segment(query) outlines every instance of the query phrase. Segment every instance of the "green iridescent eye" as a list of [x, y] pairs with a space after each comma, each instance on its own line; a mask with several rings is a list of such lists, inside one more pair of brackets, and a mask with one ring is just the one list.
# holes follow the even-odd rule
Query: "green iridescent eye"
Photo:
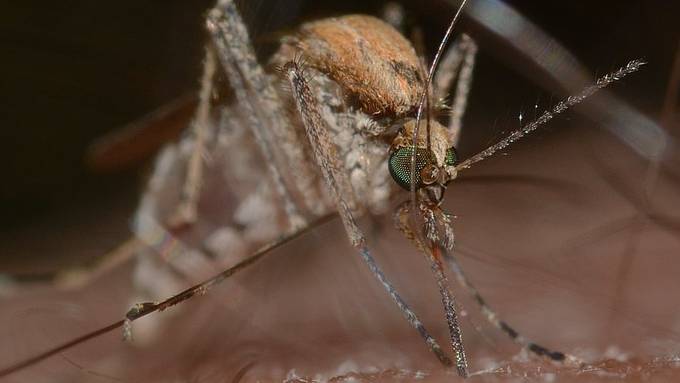
[[[388, 165], [390, 173], [397, 184], [406, 190], [410, 190], [411, 180], [411, 157], [413, 152], [413, 148], [409, 146], [407, 147], [403, 147], [393, 152], [388, 161]], [[421, 174], [421, 170], [426, 166], [434, 161], [433, 154], [428, 149], [422, 148], [416, 148], [416, 177], [415, 182], [416, 188], [422, 187]]]
[[450, 147], [446, 152], [445, 163], [448, 166], [454, 166], [458, 160], [458, 156], [456, 151], [454, 147]]

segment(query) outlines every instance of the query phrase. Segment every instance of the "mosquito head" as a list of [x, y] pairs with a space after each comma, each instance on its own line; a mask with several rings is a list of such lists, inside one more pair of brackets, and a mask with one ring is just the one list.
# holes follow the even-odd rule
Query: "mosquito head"
[[[417, 189], [432, 203], [437, 205], [441, 203], [446, 186], [457, 174], [455, 166], [457, 159], [455, 148], [450, 144], [448, 133], [442, 125], [435, 121], [430, 121], [430, 136], [428, 141], [427, 133], [428, 129], [418, 129], [418, 138], [414, 141], [415, 119], [406, 122], [392, 142], [388, 164], [389, 170], [396, 183], [406, 190], [410, 190], [412, 181]], [[416, 142], [415, 149], [415, 163], [416, 167], [415, 180], [411, 176], [411, 160], [414, 153], [413, 142]]]

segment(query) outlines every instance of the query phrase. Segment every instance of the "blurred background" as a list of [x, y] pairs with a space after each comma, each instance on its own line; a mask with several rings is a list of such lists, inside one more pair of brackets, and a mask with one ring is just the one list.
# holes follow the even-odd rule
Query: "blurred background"
[[[678, 3], [665, 1], [599, 1], [586, 2], [480, 1], [457, 29], [472, 34], [481, 45], [459, 153], [465, 158], [519, 126], [518, 114], [530, 117], [564, 95], [569, 84], [561, 84], [558, 77], [575, 67], [582, 68], [581, 76], [603, 74], [639, 57], [650, 63], [642, 70], [612, 87], [613, 96], [659, 125], [641, 127], [642, 136], [612, 133], [611, 117], [588, 109], [559, 118], [524, 141], [476, 169], [446, 198], [456, 215], [460, 249], [477, 285], [485, 287], [501, 308], [526, 329], [538, 321], [536, 332], [574, 352], [588, 339], [601, 335], [603, 344], [583, 346], [599, 357], [614, 343], [641, 360], [639, 365], [649, 369], [651, 359], [677, 355], [680, 326], [678, 299], [680, 205], [677, 196], [680, 189], [677, 148], [678, 72], [671, 82], [679, 46]], [[135, 209], [153, 153], [116, 164], [116, 157], [103, 166], [91, 158], [93, 142], [197, 90], [205, 37], [203, 17], [213, 1], [118, 1], [109, 3], [71, 0], [62, 2], [14, 1], [0, 3], [0, 36], [3, 42], [0, 114], [0, 163], [4, 164], [0, 195], [0, 271], [24, 282], [39, 280], [57, 270], [91, 261], [130, 237], [129, 221]], [[274, 37], [305, 19], [351, 12], [379, 14], [385, 2], [377, 0], [335, 2], [258, 0], [240, 4], [263, 57], [270, 53]], [[410, 24], [423, 27], [430, 51], [434, 49], [456, 7], [444, 0], [402, 1]], [[535, 40], [543, 56], [525, 57], [513, 48], [512, 38], [532, 44], [532, 34], [522, 35], [509, 18], [492, 12], [506, 4], [556, 40]], [[23, 296], [20, 309], [10, 295], [5, 299], [2, 321], [22, 322], [21, 309], [46, 306], [44, 296], [33, 304]], [[408, 287], [419, 290], [419, 277], [405, 277], [408, 263], [389, 258], [385, 267]], [[552, 324], [582, 320], [580, 336], [540, 326], [541, 319]], [[668, 145], [657, 172], [648, 172], [655, 141]], [[551, 58], [557, 44], [572, 53], [581, 63]], [[326, 244], [317, 238], [297, 246], [319, 254]], [[124, 299], [93, 322], [114, 320]], [[520, 309], [529, 295], [540, 303], [528, 311]], [[673, 376], [673, 363], [664, 366], [670, 375], [655, 369], [651, 376]], [[88, 300], [77, 294], [65, 299], [77, 306]], [[103, 304], [95, 289], [85, 294], [97, 304]], [[74, 368], [81, 379], [97, 381], [93, 375]], [[383, 246], [394, 233], [372, 237]], [[123, 297], [126, 288], [100, 286]], [[473, 350], [495, 348], [478, 339]], [[432, 299], [432, 322], [437, 321], [437, 299]], [[323, 270], [338, 267], [334, 260], [318, 265]], [[119, 275], [106, 280], [113, 286], [126, 280]], [[295, 287], [288, 297], [300, 297], [305, 287]], [[328, 230], [343, 240], [339, 224]], [[643, 153], [626, 139], [645, 143]], [[41, 347], [24, 349], [24, 356]], [[292, 262], [311, 262], [297, 257]], [[402, 326], [396, 313], [395, 326]], [[564, 307], [582, 312], [579, 316]]]

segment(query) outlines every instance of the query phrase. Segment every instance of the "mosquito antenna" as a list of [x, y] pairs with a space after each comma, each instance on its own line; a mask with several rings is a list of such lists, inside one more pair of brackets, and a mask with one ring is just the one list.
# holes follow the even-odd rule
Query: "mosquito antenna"
[[[411, 158], [410, 171], [410, 190], [413, 214], [417, 211], [417, 200], [415, 180], [416, 178], [416, 151], [419, 126], [424, 106], [429, 96], [429, 89], [432, 79], [442, 55], [445, 47], [449, 40], [453, 32], [454, 27], [462, 12], [467, 0], [463, 0], [450, 23], [441, 41], [429, 70], [423, 92], [419, 101], [413, 137]], [[428, 103], [428, 124], [429, 122], [429, 101]]]
[[500, 150], [504, 149], [516, 141], [535, 130], [540, 126], [550, 121], [553, 117], [582, 102], [597, 91], [630, 74], [638, 70], [647, 63], [642, 60], [637, 59], [631, 61], [626, 65], [613, 72], [601, 77], [592, 85], [585, 88], [578, 94], [567, 98], [558, 103], [550, 110], [544, 111], [541, 116], [516, 130], [504, 139], [455, 166], [457, 171], [469, 168], [472, 165], [485, 159], [491, 156]]
[[73, 339], [34, 356], [16, 363], [0, 370], [0, 378], [5, 377], [42, 361], [80, 344], [114, 330], [123, 327], [125, 336], [129, 336], [129, 329], [131, 322], [155, 312], [164, 310], [187, 300], [197, 295], [202, 295], [208, 292], [211, 288], [258, 261], [276, 249], [312, 230], [338, 217], [338, 213], [331, 213], [320, 218], [303, 227], [266, 244], [246, 259], [205, 281], [188, 288], [183, 291], [160, 302], [147, 302], [138, 304], [128, 311], [123, 319]]

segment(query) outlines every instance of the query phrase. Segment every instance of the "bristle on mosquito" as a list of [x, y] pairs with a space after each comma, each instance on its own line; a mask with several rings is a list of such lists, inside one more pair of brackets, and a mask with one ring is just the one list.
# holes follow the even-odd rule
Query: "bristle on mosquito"
[[555, 105], [551, 110], [544, 112], [541, 116], [518, 129], [504, 139], [473, 156], [456, 166], [457, 170], [467, 169], [473, 164], [483, 160], [504, 149], [516, 141], [535, 130], [540, 126], [548, 122], [555, 116], [582, 102], [597, 91], [630, 74], [635, 72], [647, 63], [641, 59], [631, 61], [626, 65], [613, 72], [599, 78], [594, 84], [589, 86], [582, 90], [579, 94], [571, 96]]

